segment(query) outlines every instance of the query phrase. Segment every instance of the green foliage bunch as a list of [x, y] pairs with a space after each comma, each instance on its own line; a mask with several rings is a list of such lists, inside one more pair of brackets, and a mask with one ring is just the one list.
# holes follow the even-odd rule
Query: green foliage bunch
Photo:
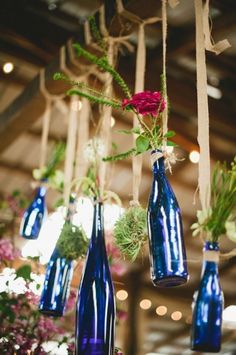
[[193, 236], [200, 234], [205, 235], [207, 240], [214, 242], [218, 242], [221, 236], [225, 235], [236, 243], [236, 224], [235, 220], [236, 214], [236, 156], [229, 169], [226, 164], [227, 163], [222, 164], [219, 162], [216, 163], [212, 176], [211, 187], [211, 207], [206, 210], [202, 210], [197, 212], [198, 221], [191, 226], [193, 230]]
[[86, 255], [89, 243], [89, 241], [82, 227], [80, 227], [76, 226], [69, 221], [65, 221], [59, 238], [57, 242], [57, 247], [59, 252], [61, 256], [66, 258], [70, 260], [75, 260], [79, 258], [84, 258]]
[[147, 221], [146, 210], [139, 206], [132, 206], [119, 218], [115, 224], [114, 231], [114, 236], [116, 244], [120, 250], [124, 257], [126, 256], [133, 261], [136, 259], [141, 249], [147, 241]]

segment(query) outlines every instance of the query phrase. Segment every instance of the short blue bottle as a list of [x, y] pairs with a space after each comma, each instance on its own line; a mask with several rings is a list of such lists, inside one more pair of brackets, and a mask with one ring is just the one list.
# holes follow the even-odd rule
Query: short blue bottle
[[[160, 287], [169, 287], [182, 285], [188, 281], [188, 274], [186, 256], [186, 252], [184, 243], [181, 212], [177, 200], [168, 180], [165, 173], [164, 158], [160, 157], [158, 160], [154, 159], [152, 170], [153, 170], [153, 181], [149, 200], [147, 217], [148, 223], [149, 247], [151, 270], [151, 278], [155, 286]], [[160, 151], [153, 151], [152, 154], [156, 155]]]
[[47, 210], [45, 201], [46, 187], [42, 185], [42, 186], [38, 187], [36, 194], [34, 199], [28, 208], [24, 213], [21, 223], [20, 231], [20, 235], [25, 238], [30, 240], [34, 240], [38, 238], [41, 227], [45, 217], [47, 213]]
[[[196, 351], [211, 352], [216, 353], [220, 351], [221, 347], [221, 338], [222, 316], [224, 301], [223, 293], [220, 284], [218, 268], [218, 262], [212, 260], [212, 255], [209, 262], [209, 257], [206, 256], [202, 268], [202, 276], [199, 288], [197, 292], [195, 292], [193, 304], [193, 314], [191, 334], [191, 349]], [[219, 246], [217, 242], [205, 242], [204, 251], [212, 251], [213, 253], [219, 251]]]
[[39, 311], [44, 314], [55, 317], [59, 317], [63, 316], [69, 291], [71, 280], [73, 273], [73, 261], [65, 258], [61, 256], [57, 248], [55, 248], [47, 266], [44, 284], [39, 304]]
[[114, 355], [114, 350], [115, 315], [115, 307], [113, 285], [109, 268], [105, 244], [104, 234], [103, 205], [97, 202], [94, 207], [94, 213], [92, 234], [86, 262], [79, 290], [76, 314], [76, 335], [75, 339], [77, 355]]

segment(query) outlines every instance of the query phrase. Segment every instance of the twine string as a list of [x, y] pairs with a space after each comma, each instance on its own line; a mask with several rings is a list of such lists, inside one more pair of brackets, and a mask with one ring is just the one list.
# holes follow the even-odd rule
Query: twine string
[[163, 147], [165, 151], [167, 144], [167, 138], [164, 137], [168, 130], [168, 104], [167, 87], [166, 66], [166, 57], [167, 37], [167, 8], [166, 4], [167, 2], [166, 0], [162, 0], [162, 39], [163, 45], [162, 49], [163, 49], [162, 53], [163, 59], [163, 69], [162, 74], [163, 86], [163, 93], [164, 101], [166, 102], [166, 106], [162, 114], [162, 127], [163, 133], [162, 131], [163, 137]]

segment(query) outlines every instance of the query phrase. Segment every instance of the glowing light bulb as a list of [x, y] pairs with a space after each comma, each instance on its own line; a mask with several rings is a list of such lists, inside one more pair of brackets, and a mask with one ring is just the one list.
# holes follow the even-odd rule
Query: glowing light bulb
[[3, 65], [3, 69], [4, 73], [8, 74], [12, 72], [14, 68], [14, 67], [13, 63], [9, 62], [7, 62]]
[[199, 152], [194, 150], [190, 152], [189, 157], [190, 161], [195, 164], [197, 164], [199, 162], [200, 156]]
[[112, 116], [111, 115], [111, 119], [110, 126], [113, 127], [114, 127], [114, 126], [116, 122], [114, 117]]
[[177, 321], [179, 321], [182, 317], [182, 313], [180, 311], [176, 311], [172, 313], [171, 316], [172, 320]]
[[128, 292], [125, 290], [120, 290], [118, 291], [117, 291], [116, 295], [117, 299], [120, 299], [118, 300], [123, 301], [127, 299], [128, 297]]
[[140, 308], [142, 308], [144, 310], [150, 309], [152, 304], [152, 302], [148, 299], [143, 299], [140, 303]]
[[167, 312], [167, 307], [165, 306], [160, 306], [156, 308], [156, 311], [157, 315], [162, 316], [164, 316]]

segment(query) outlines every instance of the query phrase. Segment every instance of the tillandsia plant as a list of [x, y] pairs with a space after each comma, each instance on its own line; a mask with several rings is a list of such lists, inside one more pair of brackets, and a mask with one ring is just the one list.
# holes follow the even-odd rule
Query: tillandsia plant
[[235, 219], [236, 215], [236, 156], [229, 169], [225, 163], [223, 164], [217, 162], [214, 168], [211, 184], [211, 207], [206, 210], [197, 211], [197, 218], [199, 220], [190, 227], [193, 231], [193, 236], [199, 235], [205, 236], [206, 240], [213, 242], [218, 242], [220, 237], [225, 235], [232, 241], [236, 242], [236, 223]]
[[33, 176], [35, 180], [42, 181], [47, 181], [50, 187], [51, 187], [61, 192], [63, 188], [64, 182], [64, 176], [62, 171], [58, 169], [57, 169], [60, 163], [64, 160], [65, 154], [65, 147], [66, 147], [64, 142], [60, 142], [56, 144], [55, 144], [54, 148], [46, 166], [45, 166], [40, 169], [34, 169], [33, 172]]
[[175, 131], [169, 131], [163, 134], [162, 119], [162, 114], [168, 104], [164, 99], [166, 91], [165, 77], [161, 75], [162, 87], [161, 91], [152, 92], [146, 91], [132, 95], [128, 86], [124, 80], [114, 67], [109, 64], [106, 50], [107, 46], [105, 40], [100, 37], [98, 29], [95, 32], [95, 22], [90, 18], [91, 27], [98, 44], [101, 48], [102, 56], [98, 56], [81, 47], [81, 45], [77, 43], [73, 45], [77, 53], [78, 57], [82, 57], [91, 63], [96, 65], [99, 69], [110, 74], [115, 82], [119, 85], [125, 96], [123, 100], [107, 96], [103, 93], [95, 89], [90, 87], [85, 83], [72, 80], [67, 76], [61, 73], [54, 73], [54, 80], [65, 80], [72, 88], [67, 91], [68, 95], [76, 95], [87, 98], [90, 102], [112, 107], [112, 108], [133, 112], [137, 117], [139, 124], [140, 125], [129, 130], [120, 130], [119, 133], [130, 134], [135, 134], [136, 138], [135, 147], [123, 153], [104, 158], [103, 161], [114, 161], [124, 159], [130, 156], [140, 154], [151, 149], [153, 150], [162, 149], [163, 143], [172, 146], [176, 144], [168, 139], [175, 135]]
[[128, 257], [133, 262], [137, 257], [142, 247], [146, 244], [147, 240], [147, 221], [146, 210], [139, 206], [131, 206], [117, 221], [115, 224], [114, 233], [116, 244], [124, 257]]

